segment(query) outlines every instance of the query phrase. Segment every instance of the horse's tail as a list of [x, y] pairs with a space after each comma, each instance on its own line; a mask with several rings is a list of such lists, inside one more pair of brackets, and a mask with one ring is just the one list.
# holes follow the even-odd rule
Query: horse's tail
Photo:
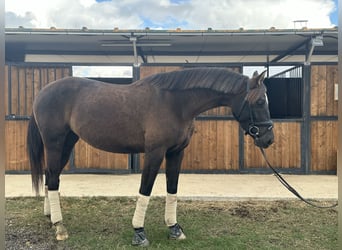
[[44, 157], [44, 147], [41, 135], [36, 122], [34, 115], [32, 115], [28, 125], [27, 138], [27, 147], [30, 165], [31, 166], [31, 170], [32, 186], [37, 194], [39, 194], [40, 189], [42, 185], [43, 179]]

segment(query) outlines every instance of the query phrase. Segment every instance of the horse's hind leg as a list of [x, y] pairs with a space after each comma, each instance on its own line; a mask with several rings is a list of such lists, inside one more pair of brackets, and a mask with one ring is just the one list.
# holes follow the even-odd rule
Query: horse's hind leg
[[70, 156], [70, 154], [74, 145], [78, 139], [77, 135], [70, 131], [61, 147], [58, 143], [54, 143], [54, 146], [46, 148], [46, 157], [47, 169], [45, 174], [46, 176], [45, 190], [44, 209], [44, 214], [49, 215], [52, 223], [56, 228], [56, 236], [57, 240], [64, 240], [68, 238], [68, 233], [62, 222], [62, 216], [60, 204], [60, 199], [58, 191], [59, 187], [59, 177], [62, 170], [66, 164]]
[[50, 219], [52, 223], [56, 229], [56, 236], [57, 240], [64, 240], [68, 238], [67, 232], [62, 222], [62, 216], [60, 202], [59, 191], [58, 193], [59, 185], [59, 177], [62, 170], [61, 163], [61, 150], [53, 149], [46, 149], [46, 160], [47, 168], [46, 172], [47, 198], [45, 201], [44, 208], [48, 203], [50, 208], [49, 211], [43, 211], [46, 213], [50, 212]]

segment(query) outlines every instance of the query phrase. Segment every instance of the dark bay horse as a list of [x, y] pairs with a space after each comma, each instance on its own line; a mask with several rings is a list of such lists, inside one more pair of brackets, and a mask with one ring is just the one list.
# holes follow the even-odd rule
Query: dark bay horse
[[68, 160], [75, 143], [81, 138], [91, 145], [105, 151], [121, 153], [145, 153], [145, 157], [138, 199], [132, 222], [135, 232], [131, 244], [146, 246], [148, 242], [144, 230], [145, 215], [153, 185], [163, 159], [166, 158], [167, 190], [165, 212], [165, 221], [170, 230], [170, 239], [184, 239], [185, 235], [176, 218], [178, 180], [184, 149], [188, 145], [194, 129], [194, 118], [204, 111], [220, 106], [230, 106], [235, 117], [244, 131], [253, 137], [256, 145], [265, 148], [272, 144], [274, 139], [273, 124], [270, 118], [266, 89], [263, 83], [264, 75], [255, 73], [251, 79], [230, 70], [218, 68], [196, 68], [153, 75], [129, 85], [114, 85], [86, 79], [71, 77], [62, 79], [49, 84], [41, 90], [34, 102], [32, 118], [29, 123], [27, 139], [33, 186], [38, 194], [42, 183], [42, 179], [45, 171], [45, 192], [44, 213], [49, 216], [56, 227], [56, 240], [63, 240], [69, 237], [63, 224], [58, 192], [59, 186], [59, 177]]

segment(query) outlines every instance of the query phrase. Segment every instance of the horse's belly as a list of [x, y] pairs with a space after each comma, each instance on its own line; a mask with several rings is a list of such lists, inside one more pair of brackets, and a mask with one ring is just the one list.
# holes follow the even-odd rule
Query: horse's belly
[[136, 137], [131, 138], [127, 138], [130, 136], [127, 136], [122, 138], [121, 136], [115, 137], [113, 135], [107, 134], [107, 136], [101, 137], [97, 136], [95, 137], [91, 137], [87, 136], [83, 137], [81, 136], [82, 139], [92, 146], [105, 151], [116, 153], [137, 153], [142, 152], [144, 151], [143, 140]]

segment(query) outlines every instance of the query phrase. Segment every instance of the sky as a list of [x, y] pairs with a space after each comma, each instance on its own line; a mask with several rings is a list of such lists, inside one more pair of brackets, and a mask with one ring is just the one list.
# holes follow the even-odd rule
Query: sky
[[9, 28], [16, 28], [20, 26], [27, 28], [46, 28], [55, 27], [59, 29], [80, 29], [84, 27], [91, 29], [111, 29], [115, 28], [124, 29], [144, 29], [148, 27], [152, 29], [173, 29], [180, 28], [184, 30], [226, 29], [268, 29], [272, 27], [283, 29], [301, 28], [301, 23], [294, 23], [295, 20], [308, 20], [306, 27], [311, 28], [328, 28], [338, 26], [337, 5], [338, 0], [50, 0], [5, 0], [5, 26]]

